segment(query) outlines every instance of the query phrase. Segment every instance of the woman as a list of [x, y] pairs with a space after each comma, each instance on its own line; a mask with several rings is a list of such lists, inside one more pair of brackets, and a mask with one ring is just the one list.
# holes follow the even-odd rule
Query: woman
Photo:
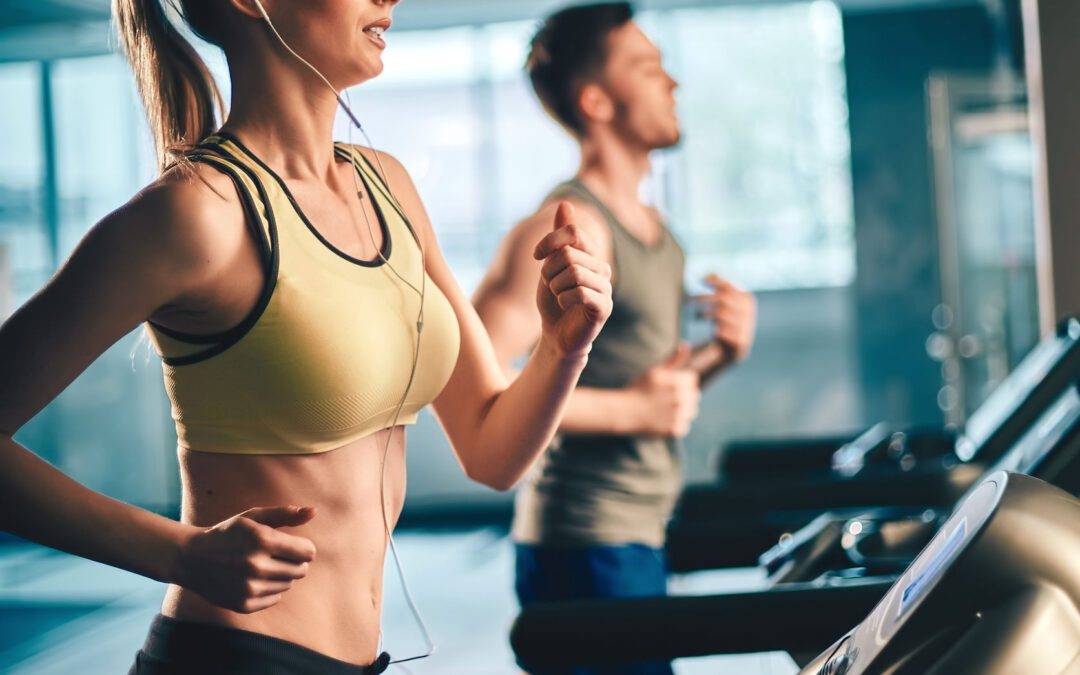
[[[266, 15], [255, 0], [180, 0], [190, 29], [224, 50], [230, 70], [234, 105], [220, 131], [215, 128], [215, 88], [206, 68], [168, 20], [157, 0], [114, 0], [114, 13], [154, 130], [162, 168], [159, 178], [93, 227], [53, 279], [0, 328], [0, 490], [4, 529], [44, 544], [169, 583], [166, 597], [132, 673], [375, 673], [387, 667], [378, 650], [383, 562], [387, 538], [403, 502], [405, 432], [419, 408], [431, 401], [467, 476], [496, 489], [510, 489], [549, 442], [595, 337], [611, 310], [609, 271], [562, 208], [550, 233], [537, 243], [536, 257], [545, 260], [536, 292], [544, 336], [516, 381], [505, 382], [483, 327], [449, 270], [417, 192], [403, 167], [387, 154], [331, 141], [336, 95], [270, 31], [270, 17], [285, 42], [340, 90], [379, 75], [393, 0], [262, 0]], [[177, 428], [183, 492], [181, 523], [111, 500], [74, 482], [14, 442], [11, 436], [113, 342], [144, 322], [159, 351]]]

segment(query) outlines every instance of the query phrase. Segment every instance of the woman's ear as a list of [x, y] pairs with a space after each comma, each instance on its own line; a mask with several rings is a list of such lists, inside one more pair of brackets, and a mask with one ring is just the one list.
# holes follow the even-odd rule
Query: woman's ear
[[268, 5], [272, 4], [273, 0], [227, 0], [231, 6], [245, 16], [259, 20], [264, 20], [264, 15], [263, 10], [269, 12], [272, 8]]
[[609, 123], [615, 116], [615, 106], [614, 102], [605, 90], [598, 83], [588, 83], [583, 86], [579, 92], [577, 101], [579, 110], [585, 122]]

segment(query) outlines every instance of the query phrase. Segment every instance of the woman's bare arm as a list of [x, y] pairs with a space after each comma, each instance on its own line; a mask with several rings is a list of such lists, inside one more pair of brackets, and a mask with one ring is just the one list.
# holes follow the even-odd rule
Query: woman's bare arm
[[[587, 359], [584, 353], [568, 353], [549, 335], [542, 335], [530, 359], [513, 383], [509, 384], [483, 325], [469, 300], [457, 283], [439, 247], [430, 222], [416, 189], [404, 168], [392, 158], [382, 153], [381, 158], [393, 190], [425, 244], [427, 271], [451, 303], [460, 324], [461, 344], [457, 364], [444, 390], [435, 400], [434, 409], [467, 476], [494, 489], [505, 490], [513, 486], [528, 469], [554, 436], [563, 412]], [[605, 303], [603, 319], [610, 313], [610, 284], [606, 282], [606, 296], [598, 302]]]
[[[653, 366], [635, 381], [622, 388], [575, 387], [559, 428], [564, 433], [583, 434], [684, 436], [697, 410], [698, 387], [684, 375], [686, 365], [668, 360]], [[519, 223], [504, 239], [494, 261], [474, 295], [473, 303], [486, 328], [498, 359], [508, 377], [517, 377], [510, 367], [511, 361], [529, 350], [541, 334], [540, 316], [535, 304], [535, 286], [541, 263], [532, 258], [532, 248], [550, 226], [555, 210], [555, 204], [547, 204], [532, 216]], [[609, 236], [588, 205], [578, 202], [582, 225], [590, 229], [601, 243], [602, 256], [606, 262], [613, 262]]]
[[[504, 239], [494, 262], [473, 296], [472, 302], [485, 327], [501, 367], [508, 378], [513, 379], [519, 375], [511, 366], [513, 360], [531, 349], [541, 336], [541, 319], [535, 303], [535, 287], [542, 263], [531, 256], [535, 244], [550, 228], [557, 204], [550, 203], [516, 226]], [[648, 415], [650, 402], [633, 389], [605, 389], [579, 386], [574, 389], [558, 430], [567, 433], [631, 434], [644, 431], [643, 421]], [[592, 232], [596, 240], [600, 242], [604, 261], [610, 263], [610, 243], [604, 239], [602, 227], [595, 223], [585, 204], [575, 203], [581, 224]]]
[[171, 577], [173, 554], [184, 528], [172, 521], [97, 494], [75, 482], [12, 440], [14, 433], [73, 381], [101, 353], [161, 307], [177, 301], [207, 274], [214, 258], [199, 249], [199, 237], [185, 236], [183, 221], [199, 222], [199, 214], [189, 212], [204, 201], [179, 203], [177, 191], [161, 185], [149, 188], [95, 225], [52, 279], [0, 327], [0, 524], [4, 529], [46, 545], [163, 580]]
[[[243, 216], [238, 204], [216, 196], [190, 182], [153, 184], [93, 227], [53, 278], [0, 327], [0, 528], [45, 545], [156, 579], [189, 585], [221, 605], [252, 612], [276, 601], [270, 591], [283, 592], [283, 581], [249, 585], [252, 575], [242, 576], [240, 550], [268, 565], [261, 552], [274, 545], [284, 555], [305, 563], [315, 554], [310, 543], [274, 530], [276, 526], [310, 520], [312, 512], [253, 511], [216, 526], [214, 534], [117, 501], [82, 486], [13, 440], [15, 433], [111, 345], [160, 310], [190, 307], [225, 275], [245, 246]], [[210, 558], [217, 558], [225, 580], [204, 573]], [[221, 562], [229, 557], [239, 563], [234, 570]], [[267, 594], [249, 598], [245, 590], [259, 591]], [[116, 450], [117, 457], [140, 448]]]

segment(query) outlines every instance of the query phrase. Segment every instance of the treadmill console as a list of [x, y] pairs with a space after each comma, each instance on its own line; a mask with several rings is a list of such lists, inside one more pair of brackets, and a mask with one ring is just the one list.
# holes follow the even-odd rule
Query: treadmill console
[[[1008, 660], [1015, 665], [1017, 658], [1029, 659], [1033, 668], [1025, 673], [1060, 673], [1054, 668], [1080, 657], [1080, 629], [1075, 636], [1051, 636], [1030, 634], [1034, 613], [1045, 617], [1049, 611], [1060, 611], [1062, 616], [1075, 615], [1080, 597], [1080, 565], [1074, 564], [1080, 554], [1080, 502], [1064, 492], [1032, 477], [998, 471], [976, 486], [869, 615], [858, 626], [802, 670], [802, 675], [861, 675], [869, 673], [984, 673], [1017, 672], [999, 667]], [[1051, 664], [1042, 669], [1036, 662]], [[987, 646], [981, 651], [972, 646]]]
[[896, 583], [882, 601], [856, 631], [846, 650], [853, 665], [851, 673], [861, 672], [853, 666], [873, 661], [880, 647], [888, 643], [941, 578], [957, 557], [978, 534], [996, 506], [1004, 485], [998, 474], [976, 488]]

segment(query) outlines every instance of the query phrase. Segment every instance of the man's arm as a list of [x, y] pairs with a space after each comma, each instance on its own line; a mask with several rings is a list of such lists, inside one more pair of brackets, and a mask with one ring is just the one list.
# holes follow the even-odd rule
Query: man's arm
[[[543, 206], [536, 214], [515, 226], [502, 242], [495, 259], [473, 296], [473, 303], [488, 332], [499, 362], [508, 377], [516, 376], [513, 362], [532, 348], [540, 336], [541, 324], [534, 300], [536, 281], [541, 263], [532, 257], [533, 246], [550, 228], [556, 205], [552, 203]], [[641, 432], [643, 421], [649, 415], [644, 399], [635, 389], [603, 389], [578, 386], [572, 394], [559, 430], [571, 433], [632, 434]], [[611, 264], [610, 234], [595, 220], [590, 206], [570, 199], [574, 204], [582, 226], [587, 228], [602, 251], [598, 257]]]
[[720, 374], [734, 363], [722, 345], [715, 339], [710, 339], [693, 346], [687, 367], [698, 375], [699, 388], [704, 389]]

